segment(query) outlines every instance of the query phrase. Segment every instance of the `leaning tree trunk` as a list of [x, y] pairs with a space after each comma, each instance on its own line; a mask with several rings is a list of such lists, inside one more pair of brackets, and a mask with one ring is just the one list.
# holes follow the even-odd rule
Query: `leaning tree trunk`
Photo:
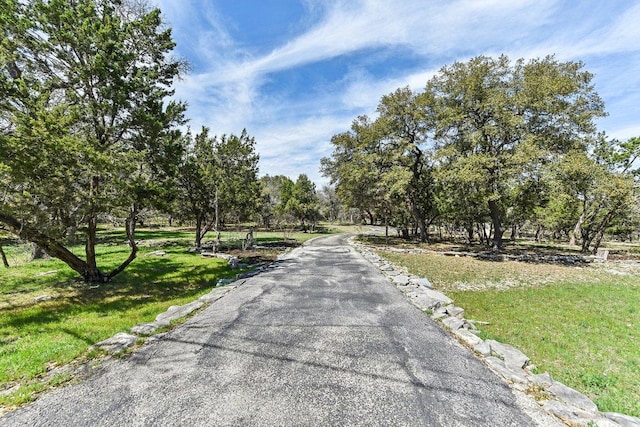
[[127, 259], [116, 268], [107, 275], [105, 281], [109, 281], [118, 274], [122, 272], [137, 256], [138, 248], [135, 239], [136, 218], [138, 213], [139, 212], [135, 209], [131, 211], [129, 216], [126, 221], [126, 231], [129, 244], [131, 250], [129, 255]]
[[86, 264], [86, 269], [82, 274], [85, 281], [93, 283], [103, 283], [108, 281], [109, 277], [100, 271], [97, 265], [95, 248], [97, 244], [97, 215], [93, 214], [88, 219], [85, 244]]
[[582, 226], [585, 220], [584, 207], [583, 210], [577, 222], [574, 227], [573, 231], [570, 236], [569, 245], [573, 246], [576, 245], [577, 239], [578, 236], [582, 234]]
[[9, 215], [0, 213], [0, 221], [9, 227], [12, 233], [24, 241], [32, 242], [38, 245], [49, 255], [53, 257], [58, 258], [83, 277], [84, 277], [87, 270], [87, 263], [74, 254], [57, 241], [27, 224], [23, 224], [17, 219]]
[[9, 268], [9, 264], [5, 253], [1, 244], [0, 245], [0, 256], [2, 259], [3, 266], [6, 268]]

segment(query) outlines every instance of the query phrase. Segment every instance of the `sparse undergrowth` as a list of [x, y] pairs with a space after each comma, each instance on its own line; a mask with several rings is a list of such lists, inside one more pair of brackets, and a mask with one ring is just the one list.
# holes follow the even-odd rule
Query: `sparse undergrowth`
[[467, 257], [444, 256], [436, 253], [410, 254], [383, 251], [381, 255], [417, 275], [428, 278], [435, 287], [446, 292], [461, 307], [465, 309], [467, 318], [489, 322], [483, 329], [482, 338], [490, 338], [513, 345], [526, 353], [541, 372], [547, 371], [556, 379], [588, 395], [602, 411], [619, 412], [638, 417], [640, 413], [640, 314], [640, 278], [637, 264], [608, 263], [577, 267], [549, 264], [534, 264], [511, 261], [501, 262], [484, 261]]

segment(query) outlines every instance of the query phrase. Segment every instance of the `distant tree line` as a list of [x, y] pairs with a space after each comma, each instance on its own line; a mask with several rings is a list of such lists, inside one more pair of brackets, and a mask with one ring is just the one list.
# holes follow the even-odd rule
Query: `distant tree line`
[[415, 92], [405, 87], [381, 98], [375, 120], [363, 115], [354, 120], [350, 131], [334, 135], [332, 139], [334, 150], [331, 157], [322, 159], [322, 170], [335, 186], [337, 196], [345, 206], [359, 209], [371, 223], [381, 223], [396, 226], [406, 238], [415, 234], [424, 242], [429, 241], [430, 225], [463, 232], [469, 242], [477, 240], [497, 249], [502, 248], [505, 231], [509, 230], [513, 239], [524, 226], [534, 230], [539, 240], [546, 234], [580, 244], [583, 252], [596, 251], [606, 232], [623, 234], [635, 229], [637, 224], [636, 176], [638, 171], [635, 161], [640, 153], [640, 138], [632, 138], [623, 142], [608, 138], [596, 129], [595, 120], [605, 115], [604, 104], [591, 83], [593, 77], [580, 62], [559, 62], [552, 56], [541, 59], [511, 61], [506, 55], [495, 58], [480, 56], [465, 63], [459, 62], [444, 67], [427, 82], [423, 91]]

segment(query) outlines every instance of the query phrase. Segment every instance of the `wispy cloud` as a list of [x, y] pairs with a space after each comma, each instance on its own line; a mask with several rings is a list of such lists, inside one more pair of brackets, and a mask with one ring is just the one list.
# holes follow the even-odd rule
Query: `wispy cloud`
[[[246, 127], [256, 137], [262, 157], [262, 173], [296, 175], [303, 171], [320, 180], [317, 170], [320, 157], [330, 155], [330, 135], [347, 129], [357, 114], [373, 114], [381, 96], [405, 85], [419, 91], [431, 76], [444, 65], [482, 54], [529, 58], [555, 54], [562, 60], [583, 60], [596, 71], [597, 88], [605, 97], [611, 116], [602, 121], [613, 136], [638, 133], [640, 128], [631, 112], [640, 101], [640, 3], [613, 2], [599, 3], [552, 0], [476, 0], [440, 1], [406, 0], [399, 2], [384, 0], [305, 0], [306, 12], [295, 25], [303, 30], [286, 42], [264, 51], [260, 41], [253, 46], [237, 42], [231, 35], [243, 30], [219, 13], [216, 2], [156, 0], [170, 21], [181, 52], [194, 63], [193, 72], [177, 85], [177, 97], [189, 101], [192, 127], [210, 126], [214, 133], [237, 132]], [[319, 76], [332, 81], [321, 83], [309, 79], [306, 88], [278, 92], [276, 77], [304, 68], [317, 67]], [[322, 75], [323, 68], [336, 63], [346, 64], [340, 75]], [[410, 66], [385, 70], [395, 57], [402, 64], [402, 54], [411, 57]], [[251, 3], [239, 2], [240, 7], [249, 8]]]

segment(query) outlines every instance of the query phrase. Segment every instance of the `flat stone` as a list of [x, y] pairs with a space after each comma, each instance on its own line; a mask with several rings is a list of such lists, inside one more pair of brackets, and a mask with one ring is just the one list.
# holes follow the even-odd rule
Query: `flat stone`
[[597, 418], [597, 415], [556, 400], [549, 400], [543, 404], [543, 408], [548, 412], [566, 422], [574, 424], [570, 425], [585, 425], [590, 422], [592, 422]]
[[158, 329], [166, 325], [159, 322], [150, 322], [152, 323], [139, 324], [129, 329], [133, 334], [142, 335], [150, 335], [154, 333]]
[[222, 278], [221, 280], [220, 278], [216, 284], [216, 287], [226, 285], [235, 281], [235, 279], [227, 278]]
[[225, 295], [230, 291], [236, 287], [232, 285], [226, 285], [228, 286], [213, 289], [213, 290], [206, 294], [201, 296], [199, 300], [207, 303], [211, 303], [216, 301], [221, 298]]
[[190, 303], [186, 304], [182, 306], [173, 306], [169, 308], [166, 312], [160, 314], [156, 317], [156, 321], [162, 324], [167, 325], [172, 321], [186, 316], [192, 312], [202, 307], [205, 304], [201, 301], [197, 300]]
[[601, 415], [615, 422], [624, 427], [640, 427], [640, 418], [634, 417], [628, 415], [617, 413], [610, 412], [606, 412]]
[[498, 358], [493, 356], [489, 356], [484, 359], [487, 364], [497, 373], [501, 376], [508, 381], [515, 383], [526, 384], [529, 382], [523, 370], [519, 369], [515, 370], [510, 368], [506, 366], [502, 360]]
[[491, 349], [489, 345], [486, 341], [482, 341], [482, 342], [474, 346], [474, 350], [485, 357], [490, 356], [491, 352]]
[[394, 269], [390, 269], [392, 270], [386, 270], [385, 269], [384, 274], [390, 277], [394, 277], [399, 275], [402, 274], [398, 271]]
[[563, 402], [580, 409], [592, 413], [597, 413], [598, 411], [597, 407], [587, 396], [555, 380], [551, 386], [546, 390]]
[[34, 299], [35, 303], [48, 301], [54, 298], [50, 295], [41, 295], [36, 297]]
[[408, 284], [410, 279], [409, 278], [408, 276], [402, 274], [398, 274], [400, 275], [394, 276], [392, 280], [394, 284], [399, 285], [404, 285]]
[[443, 318], [448, 317], [446, 310], [444, 307], [439, 307], [434, 310], [432, 316], [431, 314], [431, 318], [436, 320], [439, 319]]
[[545, 373], [530, 376], [530, 380], [531, 382], [536, 385], [544, 388], [548, 388], [552, 386], [554, 382], [554, 381], [550, 374], [545, 372]]
[[385, 272], [394, 270], [394, 266], [393, 266], [389, 264], [384, 264], [379, 267], [379, 268], [381, 271], [385, 271]]
[[52, 275], [57, 273], [59, 271], [57, 270], [49, 270], [51, 271], [41, 272], [36, 274], [35, 277], [39, 277]]
[[432, 289], [432, 286], [430, 282], [427, 278], [415, 278], [410, 280], [410, 283], [416, 284], [416, 285], [425, 287], [431, 289]]
[[444, 319], [443, 318], [442, 322], [445, 326], [453, 331], [455, 331], [463, 327], [464, 326], [464, 322], [463, 320], [456, 317], [448, 317]]
[[436, 290], [420, 287], [406, 293], [411, 299], [414, 304], [424, 310], [434, 310], [441, 306], [445, 306], [452, 303], [453, 301], [443, 293]]
[[18, 383], [7, 389], [0, 391], [0, 396], [7, 396], [13, 393], [18, 391], [21, 387], [21, 384]]
[[591, 425], [594, 425], [598, 427], [620, 427], [620, 424], [608, 418], [603, 416], [598, 416], [595, 420], [591, 422]]
[[509, 345], [505, 344], [492, 340], [487, 340], [491, 348], [492, 352], [496, 354], [504, 360], [505, 366], [511, 369], [522, 369], [529, 363], [530, 359], [520, 351]]
[[464, 318], [465, 310], [459, 307], [453, 306], [447, 306], [446, 309], [449, 316], [456, 317], [462, 319]]
[[166, 252], [161, 250], [157, 250], [157, 251], [150, 252], [146, 255], [151, 256], [165, 256], [166, 254]]
[[453, 333], [467, 344], [473, 347], [482, 343], [482, 339], [481, 339], [469, 331], [463, 328], [459, 328], [461, 329], [454, 330]]
[[132, 346], [137, 342], [138, 338], [137, 336], [121, 332], [107, 339], [97, 343], [92, 347], [100, 349], [112, 354], [120, 352], [123, 350]]

